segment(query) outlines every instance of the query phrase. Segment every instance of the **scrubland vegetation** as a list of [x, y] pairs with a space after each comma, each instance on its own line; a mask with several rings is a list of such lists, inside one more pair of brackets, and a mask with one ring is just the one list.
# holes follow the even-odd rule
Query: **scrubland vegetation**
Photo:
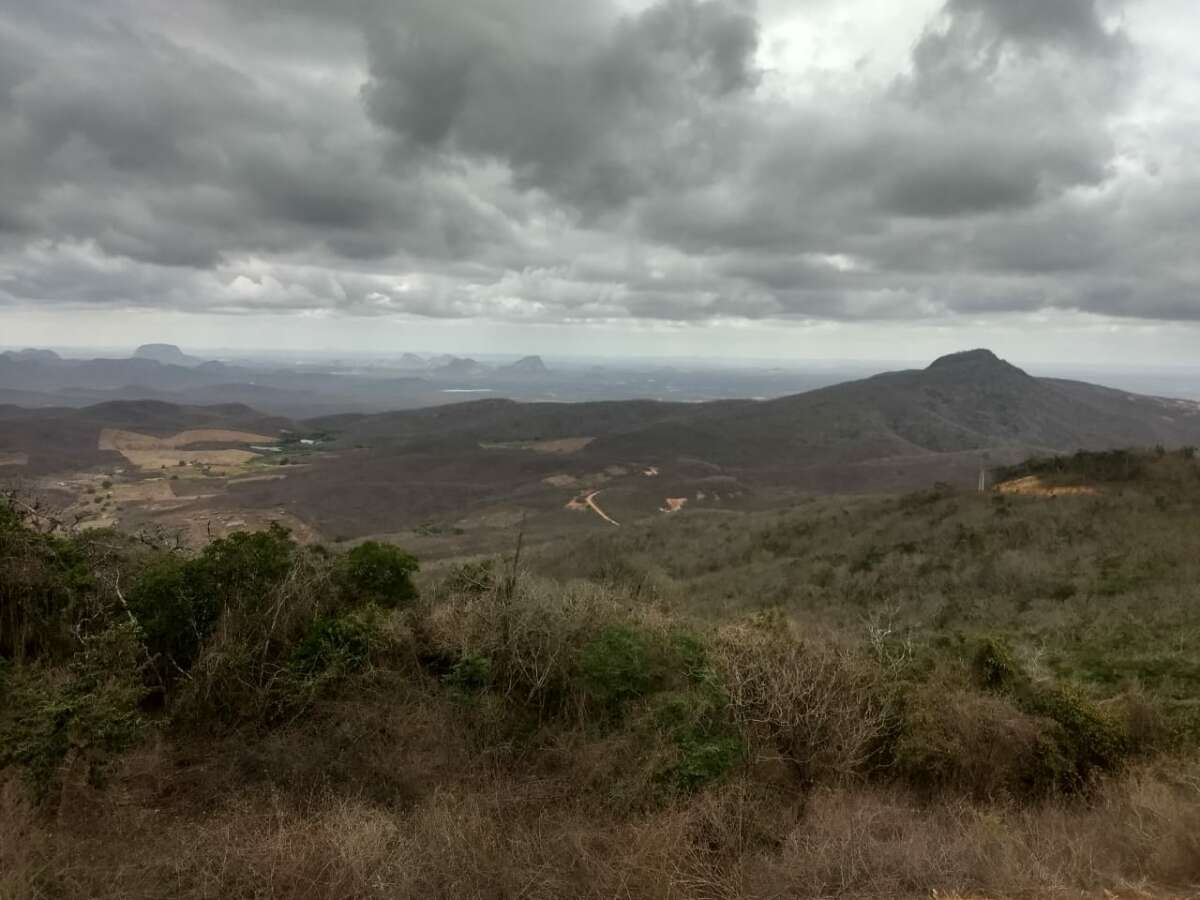
[[939, 488], [902, 498], [820, 499], [782, 512], [734, 516], [690, 513], [522, 559], [475, 560], [419, 574], [416, 561], [395, 548], [367, 542], [342, 553], [295, 544], [284, 530], [231, 535], [190, 556], [109, 532], [46, 534], [18, 503], [0, 504], [0, 897], [782, 897], [967, 895], [1174, 896], [1200, 885], [1200, 759], [1197, 755], [1200, 604], [1200, 468], [1189, 453], [1028, 463], [1040, 477], [1098, 484], [1097, 495], [1054, 498], [967, 494]]

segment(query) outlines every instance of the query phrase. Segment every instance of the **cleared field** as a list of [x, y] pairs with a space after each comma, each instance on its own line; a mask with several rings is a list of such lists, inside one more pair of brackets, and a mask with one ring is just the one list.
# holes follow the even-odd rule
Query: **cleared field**
[[100, 432], [98, 449], [119, 451], [134, 450], [175, 450], [202, 443], [251, 444], [274, 444], [278, 438], [255, 433], [218, 429], [190, 429], [167, 436], [156, 436], [117, 429], [105, 428]]
[[112, 495], [114, 500], [119, 503], [144, 503], [170, 501], [178, 500], [169, 482], [160, 478], [143, 481], [115, 484], [112, 489]]
[[593, 442], [596, 438], [589, 436], [580, 436], [552, 440], [501, 442], [492, 443], [486, 442], [479, 444], [482, 449], [525, 449], [540, 453], [557, 454], [568, 454], [578, 452]]
[[145, 471], [150, 471], [187, 465], [206, 465], [238, 467], [258, 458], [258, 454], [249, 451], [233, 449], [209, 450], [184, 450], [150, 449], [140, 450], [124, 449], [119, 451], [130, 463]]

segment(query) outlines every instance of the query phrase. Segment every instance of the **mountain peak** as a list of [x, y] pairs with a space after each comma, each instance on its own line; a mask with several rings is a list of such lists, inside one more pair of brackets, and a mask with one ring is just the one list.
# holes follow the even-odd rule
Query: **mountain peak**
[[521, 374], [544, 374], [549, 371], [540, 356], [534, 355], [523, 357], [515, 362], [504, 367], [505, 371]]
[[942, 356], [933, 361], [927, 368], [931, 370], [948, 368], [991, 366], [1000, 366], [1009, 367], [1008, 363], [996, 356], [991, 350], [981, 348], [957, 352]]
[[176, 345], [164, 343], [141, 344], [134, 352], [133, 358], [152, 360], [164, 365], [196, 366], [203, 362], [203, 359], [186, 354]]

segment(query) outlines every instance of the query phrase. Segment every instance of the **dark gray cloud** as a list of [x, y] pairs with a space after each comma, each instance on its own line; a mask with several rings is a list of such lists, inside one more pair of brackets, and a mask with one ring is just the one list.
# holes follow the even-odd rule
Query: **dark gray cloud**
[[[418, 316], [545, 322], [644, 319], [696, 322], [739, 317], [893, 321], [1060, 308], [1142, 319], [1200, 320], [1200, 272], [1191, 259], [1200, 236], [1200, 152], [1183, 98], [1143, 88], [1158, 62], [1119, 4], [1088, 0], [947, 0], [931, 20], [913, 19], [907, 61], [883, 79], [771, 56], [788, 28], [744, 0], [583, 0], [551, 15], [543, 0], [356, 0], [340, 4], [287, 0], [252, 5], [184, 0], [150, 12], [138, 0], [46, 1], [0, 7], [0, 301], [12, 305], [163, 308], [192, 311]], [[848, 8], [869, 17], [874, 0], [856, 0]]]

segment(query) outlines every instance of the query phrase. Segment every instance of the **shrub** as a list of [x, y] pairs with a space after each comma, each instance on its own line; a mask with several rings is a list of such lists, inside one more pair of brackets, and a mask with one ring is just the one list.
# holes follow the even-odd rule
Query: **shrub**
[[128, 592], [127, 601], [141, 628], [146, 646], [153, 657], [163, 657], [169, 665], [159, 667], [160, 678], [168, 681], [191, 666], [204, 640], [211, 634], [221, 608], [221, 597], [207, 587], [197, 564], [172, 556], [167, 556], [156, 561], [142, 571]]
[[748, 624], [722, 628], [714, 648], [715, 666], [727, 690], [732, 716], [749, 742], [751, 753], [787, 760], [807, 782], [823, 777], [843, 777], [868, 769], [879, 752], [889, 719], [887, 699], [877, 670], [852, 651], [832, 643], [804, 642], [792, 636], [782, 621], [763, 617]]
[[371, 629], [367, 623], [349, 616], [325, 616], [312, 621], [303, 637], [291, 652], [290, 662], [293, 670], [307, 676], [329, 673], [353, 672], [362, 669], [368, 663]]
[[1051, 732], [1055, 723], [1026, 714], [1007, 699], [957, 687], [940, 680], [916, 686], [904, 696], [900, 732], [892, 748], [896, 773], [910, 784], [926, 790], [949, 789], [974, 795], [980, 799], [992, 799], [1043, 790], [1056, 784], [1059, 769]]
[[43, 798], [53, 784], [61, 765], [71, 755], [87, 764], [89, 779], [98, 782], [109, 760], [141, 738], [145, 724], [138, 707], [145, 693], [137, 666], [142, 654], [135, 626], [127, 622], [83, 639], [83, 648], [64, 668], [0, 665], [0, 768], [14, 764], [24, 769], [36, 794]]
[[1096, 771], [1115, 771], [1123, 764], [1132, 747], [1127, 727], [1115, 718], [1103, 712], [1076, 690], [1068, 686], [1036, 686], [1022, 705], [1030, 712], [1053, 720], [1057, 725], [1055, 737], [1064, 762], [1059, 781], [1065, 789], [1078, 789], [1086, 786]]
[[981, 642], [974, 656], [973, 667], [982, 687], [1010, 699], [1024, 713], [1050, 721], [1054, 724], [1042, 746], [1041, 772], [1032, 780], [1040, 784], [1046, 782], [1044, 772], [1053, 771], [1052, 783], [1066, 790], [1077, 790], [1086, 786], [1096, 771], [1114, 771], [1120, 767], [1133, 748], [1127, 728], [1114, 717], [1104, 713], [1077, 690], [1069, 686], [1035, 683], [1022, 669], [1005, 643], [992, 637]]
[[667, 734], [671, 743], [671, 758], [657, 773], [661, 782], [678, 791], [692, 791], [726, 776], [746, 757], [746, 745], [730, 715], [728, 696], [716, 673], [708, 668], [700, 678], [692, 677], [684, 689], [663, 693], [654, 699], [653, 713], [656, 726]]
[[373, 541], [367, 541], [351, 549], [341, 561], [339, 580], [344, 591], [360, 602], [372, 602], [382, 606], [394, 608], [412, 602], [417, 596], [417, 591], [412, 581], [412, 576], [418, 569], [417, 559], [393, 546]]
[[481, 655], [466, 655], [457, 661], [445, 678], [446, 684], [459, 693], [467, 695], [476, 694], [486, 689], [490, 685], [492, 677], [492, 665], [489, 657]]
[[986, 689], [996, 691], [1012, 689], [1024, 682], [1024, 674], [1016, 660], [1010, 647], [1000, 638], [988, 637], [980, 641], [972, 662], [973, 669], [981, 685]]
[[77, 645], [76, 634], [88, 623], [103, 620], [106, 597], [101, 597], [101, 586], [92, 572], [86, 546], [81, 540], [41, 532], [31, 527], [28, 516], [5, 498], [0, 498], [0, 657], [16, 660], [53, 658], [60, 661], [69, 657]]
[[633, 627], [625, 625], [610, 625], [601, 630], [599, 634], [581, 649], [578, 667], [578, 686], [586, 704], [603, 716], [619, 717], [627, 703], [646, 694], [655, 680], [651, 643], [646, 635]]
[[200, 589], [220, 598], [224, 609], [234, 608], [248, 610], [265, 608], [272, 589], [279, 585], [292, 568], [296, 547], [290, 538], [288, 529], [273, 522], [268, 530], [259, 532], [236, 532], [207, 545], [198, 557], [189, 564]]
[[683, 791], [693, 791], [727, 776], [745, 756], [745, 746], [739, 735], [732, 731], [709, 733], [698, 731], [685, 731], [675, 737], [677, 759], [663, 771], [663, 778], [676, 788]]

